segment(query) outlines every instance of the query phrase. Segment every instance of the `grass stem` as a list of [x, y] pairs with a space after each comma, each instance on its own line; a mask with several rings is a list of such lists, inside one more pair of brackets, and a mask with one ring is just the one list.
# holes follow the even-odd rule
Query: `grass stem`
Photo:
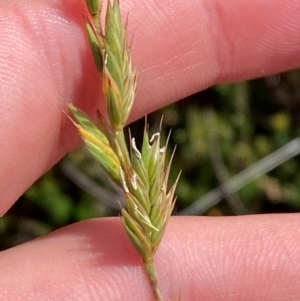
[[144, 265], [146, 270], [150, 285], [154, 296], [156, 301], [162, 301], [164, 300], [159, 286], [158, 281], [156, 269], [154, 263], [153, 257], [149, 257], [147, 258], [143, 258]]

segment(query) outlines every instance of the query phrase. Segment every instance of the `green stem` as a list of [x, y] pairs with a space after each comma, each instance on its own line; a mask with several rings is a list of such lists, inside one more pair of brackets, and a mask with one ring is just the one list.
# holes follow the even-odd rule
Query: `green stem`
[[121, 165], [125, 172], [131, 166], [129, 154], [126, 142], [125, 137], [123, 130], [118, 130], [120, 131], [115, 131], [115, 136], [117, 149], [115, 150], [117, 155], [119, 158]]
[[160, 289], [158, 283], [157, 274], [153, 259], [152, 255], [151, 257], [145, 258], [143, 258], [144, 265], [146, 270], [147, 274], [151, 287], [152, 291], [156, 301], [163, 301], [163, 297]]

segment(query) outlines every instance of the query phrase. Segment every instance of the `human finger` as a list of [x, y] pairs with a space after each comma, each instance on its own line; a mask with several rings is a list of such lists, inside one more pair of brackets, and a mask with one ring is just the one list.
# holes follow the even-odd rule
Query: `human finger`
[[[297, 301], [300, 297], [299, 277], [300, 273], [300, 235], [299, 214], [284, 214], [235, 217], [181, 217], [171, 218], [164, 238], [155, 258], [159, 281], [165, 300], [232, 300]], [[150, 288], [139, 256], [129, 241], [119, 219], [115, 218], [89, 220], [74, 224], [44, 237], [5, 251], [0, 254], [0, 299], [4, 301], [9, 300], [81, 300], [152, 300]]]
[[[0, 175], [0, 189], [2, 193], [0, 205], [0, 215], [4, 213], [33, 182], [78, 143], [76, 132], [61, 110], [66, 110], [66, 102], [73, 102], [92, 115], [101, 104], [99, 80], [84, 33], [82, 13], [86, 12], [83, 0], [48, 1], [29, 0], [20, 2], [9, 1], [2, 3], [0, 23], [1, 27], [0, 72], [1, 93], [0, 112], [2, 125], [0, 129], [1, 144], [0, 151], [1, 164]], [[124, 15], [130, 12], [129, 35], [134, 33], [133, 58], [140, 70], [138, 94], [131, 118], [134, 119], [165, 105], [216, 83], [239, 80], [270, 74], [299, 66], [300, 3], [296, 0], [280, 1], [245, 1], [232, 0], [224, 2], [220, 1], [147, 1], [125, 0], [120, 4]]]

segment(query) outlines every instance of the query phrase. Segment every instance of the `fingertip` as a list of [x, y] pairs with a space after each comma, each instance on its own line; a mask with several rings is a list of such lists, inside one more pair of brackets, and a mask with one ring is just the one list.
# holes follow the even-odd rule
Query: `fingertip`
[[63, 114], [66, 102], [73, 102], [80, 105], [85, 110], [93, 113], [100, 91], [99, 79], [96, 73], [83, 29], [82, 15], [85, 9], [82, 1], [69, 0], [65, 1], [28, 1], [17, 3], [8, 2], [2, 5], [0, 23], [2, 30], [0, 34], [1, 43], [0, 56], [1, 71], [0, 78], [2, 96], [0, 110], [2, 125], [0, 129], [1, 142], [0, 157], [6, 159], [1, 161], [0, 180], [0, 189], [2, 193], [0, 205], [0, 214], [4, 213], [32, 183], [63, 156], [67, 151], [75, 146], [78, 140], [76, 133], [71, 124]]

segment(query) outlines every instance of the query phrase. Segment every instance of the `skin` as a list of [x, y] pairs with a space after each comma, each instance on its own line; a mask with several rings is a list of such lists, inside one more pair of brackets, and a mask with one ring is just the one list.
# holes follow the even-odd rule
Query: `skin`
[[[83, 0], [41, 0], [4, 1], [0, 1], [0, 85], [1, 147], [0, 192], [0, 215], [4, 214], [27, 188], [55, 163], [80, 142], [75, 130], [62, 112], [71, 101], [92, 115], [99, 104], [100, 89], [96, 71], [84, 34], [82, 14], [86, 12]], [[193, 1], [123, 0], [121, 5], [125, 16], [129, 10], [129, 34], [134, 33], [133, 53], [134, 64], [140, 68], [139, 91], [131, 120], [214, 84], [243, 80], [300, 67], [300, 2], [296, 0], [263, 0]], [[297, 213], [276, 215], [213, 218], [195, 217], [172, 217], [161, 247], [155, 257], [161, 286], [166, 300], [300, 300], [300, 217]], [[139, 257], [130, 245], [118, 217], [85, 221], [64, 228], [44, 237], [0, 253], [0, 300], [153, 300]]]

